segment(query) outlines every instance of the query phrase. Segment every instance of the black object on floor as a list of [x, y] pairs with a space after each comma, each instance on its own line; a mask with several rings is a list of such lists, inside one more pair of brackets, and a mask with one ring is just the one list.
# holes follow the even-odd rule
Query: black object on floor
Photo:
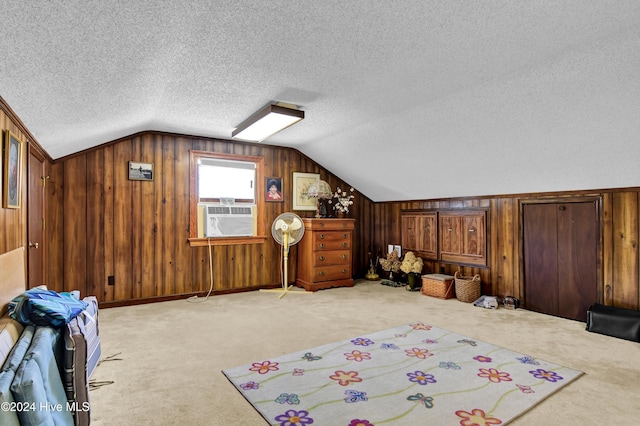
[[609, 306], [598, 304], [594, 304], [589, 307], [587, 313], [586, 330], [592, 332], [606, 335], [636, 342], [640, 342], [640, 311]]

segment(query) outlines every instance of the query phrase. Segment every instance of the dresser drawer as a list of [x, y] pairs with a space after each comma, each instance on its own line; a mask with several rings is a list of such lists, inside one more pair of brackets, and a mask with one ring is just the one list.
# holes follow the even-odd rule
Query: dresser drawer
[[320, 281], [328, 281], [344, 279], [351, 278], [351, 264], [347, 265], [342, 265], [322, 266], [313, 268], [313, 281], [317, 282]]
[[342, 232], [318, 232], [313, 234], [313, 250], [325, 250], [348, 249], [351, 247], [351, 233], [346, 231]]
[[350, 255], [350, 250], [336, 250], [330, 251], [320, 250], [313, 253], [313, 266], [332, 265], [338, 265], [347, 264], [351, 262]]

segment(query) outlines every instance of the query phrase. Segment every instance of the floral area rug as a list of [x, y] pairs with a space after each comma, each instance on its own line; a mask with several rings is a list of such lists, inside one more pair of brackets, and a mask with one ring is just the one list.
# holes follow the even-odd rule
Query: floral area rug
[[269, 424], [286, 426], [311, 425], [349, 426], [434, 424], [439, 425], [499, 425], [507, 423], [582, 375], [582, 372], [534, 358], [420, 322], [410, 324], [278, 357], [261, 359], [245, 365], [223, 370], [224, 374]]

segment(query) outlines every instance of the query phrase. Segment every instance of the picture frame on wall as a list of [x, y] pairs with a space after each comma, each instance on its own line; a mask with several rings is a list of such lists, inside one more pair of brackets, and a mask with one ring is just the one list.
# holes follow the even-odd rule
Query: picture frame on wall
[[3, 147], [4, 153], [3, 190], [3, 208], [20, 208], [21, 200], [21, 195], [22, 159], [22, 142], [11, 132], [7, 130], [4, 134], [4, 142]]
[[317, 202], [316, 198], [310, 197], [307, 196], [307, 191], [310, 185], [320, 179], [320, 174], [314, 173], [293, 172], [293, 210], [304, 210], [315, 211], [317, 208]]
[[266, 177], [265, 180], [265, 201], [270, 202], [283, 202], [282, 183], [282, 178], [278, 177]]
[[128, 161], [128, 176], [129, 180], [153, 181], [154, 177], [153, 163]]

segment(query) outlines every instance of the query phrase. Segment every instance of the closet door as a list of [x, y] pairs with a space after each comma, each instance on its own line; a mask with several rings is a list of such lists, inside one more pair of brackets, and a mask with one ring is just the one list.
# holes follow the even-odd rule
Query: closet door
[[558, 315], [558, 261], [557, 238], [557, 206], [553, 204], [526, 204], [523, 211], [524, 227], [524, 259], [525, 281], [525, 297], [524, 304], [527, 309], [538, 312], [547, 313], [553, 315]]
[[595, 202], [588, 203], [566, 203], [558, 205], [557, 215], [558, 223], [558, 285], [559, 308], [558, 315], [563, 317], [586, 321], [586, 312], [589, 306], [597, 301], [597, 211]]
[[523, 207], [524, 234], [524, 259], [525, 293], [524, 304], [527, 309], [571, 319], [586, 321], [586, 312], [589, 306], [597, 301], [597, 234], [598, 224], [596, 202], [576, 202], [570, 203], [528, 204]]

